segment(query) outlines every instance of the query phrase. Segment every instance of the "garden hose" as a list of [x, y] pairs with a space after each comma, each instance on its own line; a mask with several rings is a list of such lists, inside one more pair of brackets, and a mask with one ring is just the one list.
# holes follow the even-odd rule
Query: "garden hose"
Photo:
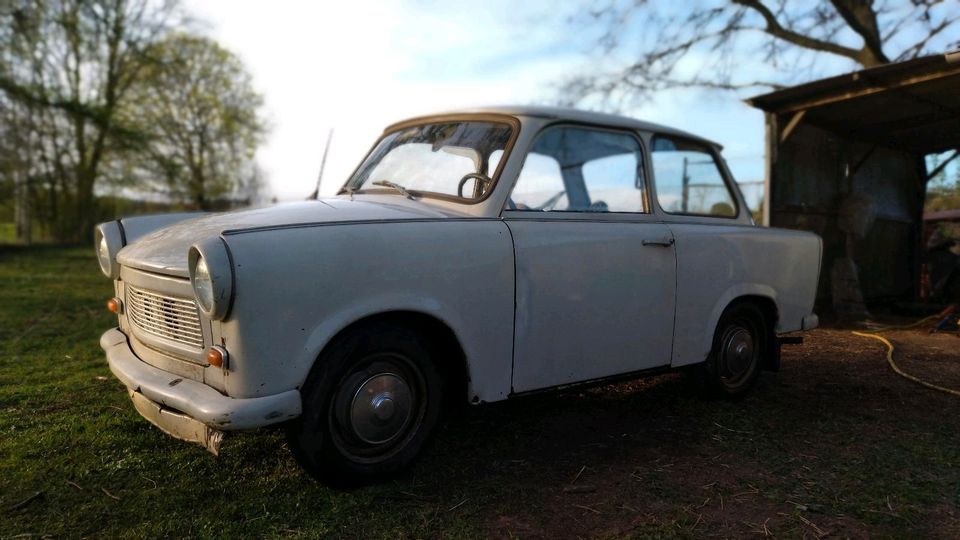
[[920, 326], [929, 321], [941, 318], [945, 314], [941, 313], [941, 314], [930, 315], [912, 323], [905, 325], [872, 325], [871, 323], [872, 329], [867, 333], [874, 333], [889, 330], [898, 330], [911, 329]]
[[[931, 389], [947, 393], [955, 396], [960, 397], [960, 391], [936, 385], [923, 380], [909, 374], [901, 370], [896, 364], [893, 358], [894, 345], [887, 339], [874, 333], [852, 331], [854, 335], [875, 339], [885, 344], [887, 348], [887, 361], [894, 372], [909, 380]], [[929, 317], [917, 322], [900, 328], [909, 328], [914, 326], [918, 326], [932, 317]], [[899, 328], [897, 327], [888, 327], [884, 329]]]

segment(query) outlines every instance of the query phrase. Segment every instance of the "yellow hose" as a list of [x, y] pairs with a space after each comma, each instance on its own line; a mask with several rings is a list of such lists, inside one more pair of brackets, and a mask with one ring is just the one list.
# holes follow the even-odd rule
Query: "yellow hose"
[[887, 339], [874, 333], [870, 333], [854, 331], [852, 333], [857, 336], [866, 337], [878, 340], [885, 344], [887, 348], [887, 361], [891, 368], [898, 374], [905, 378], [928, 388], [943, 392], [960, 397], [960, 391], [943, 387], [924, 381], [901, 370], [896, 364], [893, 359], [894, 345]]
[[905, 325], [877, 325], [867, 333], [873, 333], [891, 330], [896, 330], [911, 329], [922, 325], [929, 321], [940, 319], [942, 315], [937, 314], [931, 315], [909, 324]]

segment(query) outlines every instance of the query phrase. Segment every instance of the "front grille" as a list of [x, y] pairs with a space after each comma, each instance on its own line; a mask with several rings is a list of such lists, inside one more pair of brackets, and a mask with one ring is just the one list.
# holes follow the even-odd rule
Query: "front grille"
[[146, 333], [199, 349], [203, 348], [203, 338], [197, 306], [194, 301], [165, 296], [128, 286], [127, 290], [128, 318], [140, 329]]

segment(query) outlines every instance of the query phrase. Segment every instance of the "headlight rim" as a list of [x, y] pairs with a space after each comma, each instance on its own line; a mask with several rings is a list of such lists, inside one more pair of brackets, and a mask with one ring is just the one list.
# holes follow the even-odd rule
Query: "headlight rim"
[[[117, 220], [98, 224], [95, 230], [95, 238], [94, 247], [100, 269], [105, 276], [114, 280], [119, 279], [120, 270], [120, 266], [117, 261], [118, 252], [125, 246], [124, 235]], [[101, 246], [105, 242], [107, 249], [107, 267], [104, 267], [104, 261], [100, 255]]]
[[[198, 305], [202, 311], [209, 313], [213, 312], [215, 307], [215, 298], [212, 278], [209, 271], [209, 266], [202, 254], [198, 254], [191, 281], [192, 288]], [[201, 280], [205, 281], [205, 286], [201, 288]], [[203, 293], [203, 289], [207, 289], [207, 293]], [[201, 273], [201, 264], [203, 270]]]
[[[232, 307], [234, 284], [234, 275], [232, 258], [226, 245], [219, 237], [200, 242], [190, 247], [188, 253], [188, 269], [192, 290], [199, 310], [207, 317], [214, 320], [223, 320], [228, 316]], [[212, 295], [212, 305], [204, 305], [197, 292], [197, 266], [201, 258], [206, 265], [211, 285]]]

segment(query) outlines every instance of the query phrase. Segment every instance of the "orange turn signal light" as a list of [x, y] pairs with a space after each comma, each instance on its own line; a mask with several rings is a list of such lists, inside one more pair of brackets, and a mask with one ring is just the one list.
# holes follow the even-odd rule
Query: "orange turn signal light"
[[123, 305], [121, 300], [116, 297], [109, 299], [106, 303], [107, 309], [111, 312], [117, 314], [121, 314]]
[[208, 364], [217, 367], [222, 367], [225, 365], [227, 358], [227, 354], [225, 350], [220, 347], [214, 346], [207, 349], [206, 357]]

